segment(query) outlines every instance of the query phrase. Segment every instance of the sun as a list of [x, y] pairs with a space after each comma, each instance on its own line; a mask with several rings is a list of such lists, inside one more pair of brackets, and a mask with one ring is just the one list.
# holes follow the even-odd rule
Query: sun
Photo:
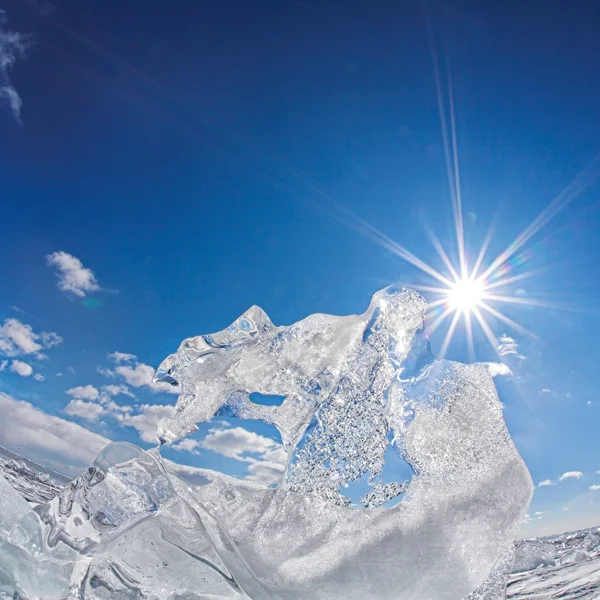
[[467, 315], [480, 306], [485, 298], [485, 292], [486, 290], [484, 282], [478, 279], [462, 278], [453, 283], [446, 292], [446, 303], [449, 308]]

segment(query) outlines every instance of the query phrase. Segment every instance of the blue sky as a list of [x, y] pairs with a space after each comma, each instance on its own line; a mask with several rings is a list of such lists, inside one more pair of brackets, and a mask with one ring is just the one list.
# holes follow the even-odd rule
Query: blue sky
[[[431, 50], [422, 6], [412, 3], [376, 2], [188, 3], [166, 13], [163, 3], [105, 2], [1, 0], [0, 69], [0, 196], [2, 200], [0, 284], [0, 398], [3, 405], [0, 444], [73, 473], [90, 462], [107, 439], [124, 439], [149, 448], [156, 419], [168, 414], [177, 396], [151, 384], [152, 369], [186, 337], [222, 329], [253, 304], [261, 305], [276, 324], [289, 324], [313, 312], [344, 314], [363, 312], [374, 292], [392, 282], [431, 286], [432, 279], [391, 251], [364, 222], [446, 274], [445, 267], [425, 231], [434, 230], [455, 265], [458, 260]], [[533, 338], [495, 318], [486, 319], [498, 342], [495, 349], [476, 327], [474, 360], [506, 364], [496, 380], [509, 429], [537, 485], [525, 533], [545, 533], [600, 523], [600, 404], [596, 377], [600, 323], [598, 163], [600, 119], [598, 8], [594, 1], [582, 0], [571, 13], [560, 2], [529, 3], [530, 13], [513, 0], [497, 6], [465, 1], [446, 8], [433, 2], [428, 16], [439, 58], [445, 114], [449, 101], [446, 60], [451, 68], [467, 256], [474, 260], [492, 223], [494, 228], [484, 264], [488, 264], [575, 180], [563, 208], [502, 266], [505, 277], [533, 275], [505, 285], [503, 294], [539, 304], [504, 304], [498, 309], [537, 336]], [[281, 454], [265, 425], [229, 421], [206, 427], [167, 457], [190, 466], [216, 468], [256, 482], [272, 480]], [[450, 359], [469, 361], [465, 330], [460, 323], [445, 355]], [[431, 336], [435, 353], [442, 347], [448, 321]]]

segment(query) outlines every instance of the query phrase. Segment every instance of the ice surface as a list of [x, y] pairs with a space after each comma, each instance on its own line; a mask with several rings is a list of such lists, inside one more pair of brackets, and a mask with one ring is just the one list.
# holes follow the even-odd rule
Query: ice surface
[[560, 598], [564, 600], [597, 600], [600, 596], [600, 528], [594, 528], [542, 539], [521, 540], [517, 545], [513, 572], [508, 579], [507, 599], [515, 600], [546, 600], [552, 598]]
[[[176, 416], [159, 424], [160, 444], [173, 443], [217, 415], [262, 420], [278, 428], [288, 460], [278, 488], [254, 489], [219, 476], [197, 488], [178, 478], [156, 450], [144, 452], [129, 444], [111, 444], [101, 453], [93, 466], [55, 499], [23, 517], [4, 541], [21, 561], [9, 561], [3, 591], [9, 593], [11, 584], [24, 597], [142, 598], [363, 599], [462, 599], [479, 586], [479, 597], [498, 588], [498, 577], [533, 493], [530, 476], [507, 431], [493, 382], [485, 367], [434, 360], [423, 330], [424, 300], [414, 291], [391, 287], [376, 293], [365, 314], [345, 317], [315, 314], [289, 327], [276, 327], [261, 308], [253, 307], [222, 332], [189, 338], [159, 366], [156, 379], [179, 387]], [[389, 448], [413, 470], [411, 482], [384, 480]], [[54, 566], [52, 593], [40, 594], [40, 577], [29, 575], [45, 561]], [[252, 393], [286, 397], [279, 407], [251, 402]], [[357, 482], [366, 482], [370, 490], [358, 500], [347, 492]]]

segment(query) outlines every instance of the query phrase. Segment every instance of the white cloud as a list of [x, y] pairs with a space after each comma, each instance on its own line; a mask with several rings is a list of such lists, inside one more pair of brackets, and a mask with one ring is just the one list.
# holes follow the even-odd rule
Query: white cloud
[[56, 375], [58, 377], [62, 377], [63, 375], [63, 373], [61, 372], [57, 372]]
[[555, 485], [554, 484], [553, 480], [547, 479], [539, 482], [537, 487], [543, 487]]
[[570, 507], [566, 506], [561, 509], [564, 511], [570, 511]]
[[280, 444], [272, 439], [249, 431], [241, 427], [237, 427], [230, 429], [212, 429], [201, 443], [202, 447], [227, 457], [240, 461], [250, 463], [246, 479], [252, 481], [266, 485], [277, 483], [281, 479], [287, 459], [287, 455]]
[[172, 418], [175, 412], [175, 407], [171, 405], [153, 405], [147, 404], [138, 406], [139, 413], [134, 415], [130, 414], [115, 415], [115, 418], [123, 425], [133, 427], [139, 432], [141, 439], [149, 443], [156, 443], [157, 439], [156, 435], [158, 424], [163, 418]]
[[547, 388], [543, 388], [540, 392], [540, 394], [549, 394], [553, 393], [551, 389]]
[[69, 404], [65, 407], [64, 412], [72, 416], [76, 416], [91, 421], [97, 421], [101, 415], [105, 412], [104, 408], [99, 404], [78, 399], [74, 399], [69, 402]]
[[102, 395], [106, 396], [107, 395], [111, 397], [122, 395], [130, 397], [135, 399], [135, 396], [127, 386], [123, 384], [116, 385], [114, 384], [103, 385], [101, 389]]
[[583, 473], [579, 471], [569, 471], [564, 473], [559, 477], [559, 481], [563, 481], [567, 479], [573, 478], [578, 479], [582, 477]]
[[502, 376], [512, 376], [513, 373], [509, 366], [503, 363], [499, 362], [488, 362], [484, 364], [490, 373], [491, 377]]
[[596, 491], [600, 490], [600, 485], [596, 484], [594, 484], [589, 487], [589, 489], [592, 491]]
[[86, 429], [75, 423], [46, 413], [27, 402], [14, 399], [0, 392], [0, 410], [3, 425], [0, 429], [0, 444], [34, 460], [76, 475], [82, 468], [92, 463], [98, 453], [110, 440]]
[[2, 360], [4, 361], [0, 361], [0, 372], [4, 371], [8, 365], [8, 361], [6, 360]]
[[103, 366], [98, 366], [97, 368], [97, 372], [102, 375], [106, 377], [113, 378], [117, 375], [111, 370], [107, 368], [101, 367]]
[[5, 11], [0, 8], [0, 102], [7, 103], [15, 118], [20, 122], [20, 114], [22, 103], [21, 98], [12, 84], [9, 77], [9, 71], [14, 65], [17, 59], [23, 56], [28, 45], [26, 38], [18, 33], [5, 29], [7, 19]]
[[90, 400], [94, 400], [98, 399], [100, 394], [98, 389], [91, 385], [87, 385], [83, 386], [77, 386], [66, 391], [66, 393], [74, 398], [81, 399]]
[[171, 446], [172, 449], [178, 451], [184, 451], [189, 452], [193, 454], [200, 454], [197, 447], [201, 446], [201, 442], [190, 438], [185, 438], [177, 443]]
[[120, 376], [130, 385], [134, 387], [147, 387], [156, 392], [163, 392], [176, 394], [180, 393], [177, 388], [169, 384], [160, 382], [155, 384], [153, 380], [155, 369], [149, 365], [137, 362], [132, 365], [121, 365], [115, 368], [115, 373]]
[[247, 430], [241, 427], [236, 427], [231, 429], [212, 429], [202, 442], [202, 447], [213, 451], [229, 458], [246, 462], [252, 462], [255, 460], [245, 454], [263, 454], [275, 448], [277, 444], [274, 440]]
[[34, 379], [39, 382], [43, 382], [45, 380], [45, 376], [39, 373], [37, 373], [33, 375], [33, 377]]
[[40, 358], [42, 357], [41, 350], [45, 348], [49, 348], [62, 342], [62, 338], [55, 333], [47, 332], [35, 333], [29, 325], [25, 324], [14, 318], [7, 318], [0, 327], [0, 353], [10, 357], [33, 354]]
[[28, 377], [32, 375], [33, 371], [33, 367], [29, 364], [25, 362], [18, 360], [13, 360], [11, 364], [10, 369], [14, 372], [23, 377]]
[[588, 400], [587, 402], [587, 406], [591, 406], [592, 404], [592, 402]]
[[501, 357], [502, 356], [513, 356], [519, 359], [524, 359], [525, 357], [519, 353], [518, 349], [518, 345], [516, 341], [511, 337], [503, 333], [499, 340], [499, 344], [497, 349]]
[[131, 362], [137, 360], [137, 356], [132, 354], [116, 351], [108, 355], [109, 359], [117, 363], [126, 362]]
[[100, 287], [93, 272], [89, 269], [84, 267], [81, 261], [76, 257], [64, 251], [59, 251], [46, 256], [48, 264], [57, 268], [58, 285], [59, 289], [66, 292], [70, 292], [79, 297], [85, 297], [88, 293], [100, 290]]

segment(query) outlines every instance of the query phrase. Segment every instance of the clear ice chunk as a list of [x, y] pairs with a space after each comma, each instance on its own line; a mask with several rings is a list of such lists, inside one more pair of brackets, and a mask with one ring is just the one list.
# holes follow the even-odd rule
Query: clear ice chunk
[[[158, 439], [161, 445], [173, 443], [218, 415], [261, 420], [278, 428], [288, 461], [277, 488], [253, 488], [229, 478], [214, 477], [203, 486], [193, 486], [178, 478], [156, 449], [148, 452], [120, 443], [107, 446], [90, 469], [51, 502], [36, 509], [41, 557], [66, 547], [69, 595], [79, 598], [236, 598], [301, 600], [362, 599], [437, 599], [488, 598], [502, 588], [506, 560], [532, 495], [532, 480], [506, 429], [493, 381], [485, 367], [435, 360], [424, 332], [425, 301], [416, 292], [393, 286], [376, 293], [364, 314], [344, 317], [316, 314], [288, 327], [276, 327], [261, 308], [252, 307], [223, 332], [185, 339], [176, 353], [163, 360], [155, 379], [176, 386], [179, 392], [175, 415], [159, 424]], [[389, 481], [385, 467], [391, 451], [413, 471], [411, 481]], [[276, 404], [253, 402], [257, 395], [284, 397]], [[348, 493], [356, 483], [369, 488], [358, 500]], [[38, 592], [20, 582], [19, 593], [32, 597]], [[387, 501], [400, 498], [392, 507]]]

